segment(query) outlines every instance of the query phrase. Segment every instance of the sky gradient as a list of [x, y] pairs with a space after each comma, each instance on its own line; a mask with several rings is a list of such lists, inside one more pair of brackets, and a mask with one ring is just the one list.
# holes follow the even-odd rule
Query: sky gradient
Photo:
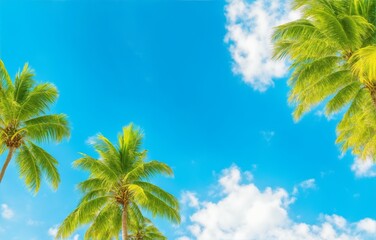
[[[190, 216], [206, 208], [205, 202], [217, 203], [231, 193], [219, 181], [225, 177], [245, 172], [246, 184], [256, 187], [263, 193], [266, 188], [281, 189], [288, 195], [285, 205], [280, 206], [294, 223], [321, 224], [327, 216], [340, 215], [357, 231], [354, 224], [366, 218], [376, 219], [376, 180], [369, 166], [362, 172], [355, 173], [354, 157], [349, 153], [343, 156], [335, 144], [337, 119], [326, 119], [318, 108], [295, 124], [291, 116], [292, 109], [287, 102], [288, 88], [286, 84], [287, 72], [267, 62], [237, 61], [235, 52], [243, 40], [231, 34], [232, 12], [226, 11], [231, 4], [241, 4], [257, 8], [252, 2], [234, 1], [172, 1], [164, 0], [136, 1], [18, 1], [0, 1], [0, 56], [12, 77], [27, 61], [35, 71], [37, 81], [54, 83], [59, 88], [60, 96], [52, 111], [67, 114], [72, 126], [71, 138], [63, 143], [45, 146], [58, 159], [62, 183], [55, 193], [44, 182], [39, 193], [35, 196], [27, 190], [18, 176], [16, 165], [12, 162], [0, 187], [0, 239], [45, 240], [52, 239], [54, 229], [75, 207], [80, 196], [74, 186], [87, 177], [87, 173], [72, 168], [72, 163], [82, 151], [96, 157], [87, 140], [99, 132], [114, 141], [122, 127], [132, 122], [143, 129], [145, 135], [144, 146], [149, 152], [149, 158], [165, 162], [174, 169], [175, 178], [157, 178], [155, 182], [182, 200], [182, 213], [185, 220], [180, 227], [173, 226], [164, 220], [156, 220], [157, 224], [170, 239], [207, 239], [188, 227], [196, 224]], [[261, 85], [256, 81], [261, 75], [247, 73], [246, 65], [261, 64], [263, 71], [281, 71], [264, 76], [268, 84]], [[269, 52], [268, 45], [248, 45], [246, 51]], [[376, 224], [371, 221], [369, 235], [376, 236]], [[254, 27], [260, 35], [264, 33], [256, 21]], [[269, 22], [265, 18], [267, 28], [280, 21]], [[84, 232], [82, 228], [75, 237], [81, 239]], [[254, 32], [248, 30], [243, 37], [253, 36]], [[269, 58], [268, 52], [260, 57]]]

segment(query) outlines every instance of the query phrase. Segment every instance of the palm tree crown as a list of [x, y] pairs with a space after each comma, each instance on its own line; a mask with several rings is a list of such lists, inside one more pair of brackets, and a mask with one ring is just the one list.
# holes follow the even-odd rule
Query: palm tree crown
[[346, 110], [343, 118], [337, 128], [338, 135], [337, 142], [341, 145], [343, 152], [352, 149], [353, 153], [363, 158], [371, 156], [376, 158], [376, 37], [375, 33], [376, 27], [376, 2], [372, 0], [294, 0], [292, 8], [300, 10], [303, 18], [278, 26], [275, 30], [273, 38], [275, 49], [275, 58], [280, 59], [288, 57], [291, 62], [292, 73], [288, 82], [291, 87], [289, 102], [295, 107], [294, 116], [295, 120], [299, 120], [302, 115], [321, 103], [325, 104], [327, 116]]
[[49, 107], [58, 99], [58, 92], [55, 86], [49, 83], [36, 83], [34, 80], [34, 72], [25, 64], [22, 71], [18, 72], [13, 83], [2, 61], [0, 61], [0, 148], [1, 154], [8, 149], [8, 155], [2, 168], [0, 175], [0, 183], [3, 178], [8, 165], [13, 155], [16, 154], [16, 161], [19, 168], [20, 176], [24, 179], [25, 183], [30, 189], [36, 193], [39, 189], [43, 174], [55, 190], [60, 182], [59, 174], [56, 167], [58, 163], [56, 159], [36, 144], [41, 142], [52, 141], [59, 142], [70, 135], [67, 117], [63, 114], [47, 114]]
[[159, 174], [163, 174], [169, 176], [173, 173], [170, 167], [163, 163], [156, 161], [145, 161], [147, 152], [141, 149], [141, 145], [143, 136], [139, 130], [134, 128], [132, 124], [123, 128], [123, 132], [118, 137], [118, 144], [114, 145], [108, 139], [99, 134], [93, 145], [100, 158], [96, 159], [82, 153], [82, 157], [74, 162], [74, 166], [78, 167], [90, 173], [89, 179], [80, 183], [78, 187], [84, 195], [81, 200], [78, 206], [63, 222], [59, 228], [57, 236], [65, 238], [72, 234], [79, 226], [87, 224], [90, 225], [85, 234], [85, 239], [109, 239], [118, 238], [121, 229], [123, 240], [128, 240], [128, 225], [132, 219], [143, 219], [141, 208], [149, 212], [154, 216], [158, 215], [167, 218], [176, 223], [180, 222], [179, 207], [178, 202], [175, 197], [148, 181], [152, 177]]
[[130, 240], [167, 240], [167, 238], [157, 229], [149, 219], [144, 217], [145, 218], [139, 219], [135, 218], [131, 219], [130, 226], [130, 234], [128, 238]]

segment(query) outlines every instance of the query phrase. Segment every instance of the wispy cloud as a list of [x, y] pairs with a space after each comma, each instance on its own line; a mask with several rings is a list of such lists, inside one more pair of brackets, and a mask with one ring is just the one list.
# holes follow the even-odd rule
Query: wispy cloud
[[43, 223], [45, 222], [31, 219], [28, 219], [26, 223], [27, 223], [28, 226], [39, 226], [45, 224]]
[[1, 204], [1, 215], [4, 219], [8, 219], [8, 220], [13, 218], [14, 216], [14, 211], [6, 204]]
[[354, 162], [351, 167], [351, 169], [355, 174], [356, 176], [361, 178], [364, 177], [376, 177], [376, 165], [372, 160], [371, 158], [368, 158], [364, 160], [357, 158], [356, 159], [355, 157]]
[[266, 90], [274, 84], [273, 78], [280, 78], [286, 75], [288, 69], [287, 62], [281, 61], [275, 61], [271, 59], [272, 55], [272, 48], [271, 37], [274, 26], [299, 18], [299, 13], [290, 9], [290, 1], [286, 0], [257, 0], [250, 2], [246, 0], [228, 0], [225, 10], [227, 21], [226, 27], [227, 31], [225, 42], [229, 43], [229, 48], [233, 61], [233, 72], [242, 76], [243, 80], [251, 85], [256, 90], [261, 92]]
[[260, 132], [265, 141], [269, 142], [271, 141], [275, 134], [275, 132], [273, 131], [267, 130], [269, 131], [262, 131]]
[[[361, 240], [372, 239], [376, 231], [376, 222], [374, 219], [366, 218], [356, 222], [350, 222], [343, 217], [338, 215], [323, 214], [319, 216], [316, 224], [308, 224], [303, 222], [295, 221], [289, 217], [289, 206], [294, 202], [295, 198], [290, 196], [286, 190], [282, 188], [275, 189], [268, 187], [263, 191], [251, 181], [247, 180], [246, 176], [237, 166], [233, 166], [223, 171], [218, 181], [221, 188], [222, 197], [214, 201], [210, 201], [204, 200], [199, 202], [199, 209], [195, 208], [189, 218], [190, 221], [185, 228], [185, 234], [181, 234], [178, 239], [216, 240], [237, 239], [263, 239], [286, 240], [299, 240], [303, 239], [318, 240]], [[310, 189], [315, 187], [315, 182], [312, 178], [298, 184], [301, 188]]]
[[298, 194], [300, 188], [301, 189], [304, 191], [310, 189], [315, 189], [316, 187], [316, 180], [313, 178], [309, 179], [303, 181], [295, 186], [294, 187], [292, 194], [294, 195]]
[[301, 182], [299, 185], [302, 189], [312, 189], [316, 188], [316, 186], [315, 179], [311, 178]]
[[95, 143], [97, 139], [97, 135], [93, 135], [95, 136], [91, 136], [87, 138], [85, 142], [87, 145], [91, 145], [95, 144]]
[[198, 198], [197, 198], [195, 193], [188, 191], [184, 191], [182, 194], [181, 199], [181, 203], [184, 205], [189, 205], [187, 206], [197, 208], [199, 207], [199, 203]]
[[331, 115], [327, 116], [325, 113], [325, 109], [319, 109], [321, 110], [316, 110], [314, 114], [316, 114], [314, 115], [320, 118], [324, 118], [328, 121], [334, 120], [336, 119], [335, 115]]

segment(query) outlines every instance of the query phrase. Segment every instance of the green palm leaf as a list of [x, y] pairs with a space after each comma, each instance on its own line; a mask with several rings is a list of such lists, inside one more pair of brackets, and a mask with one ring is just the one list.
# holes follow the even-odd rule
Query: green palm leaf
[[24, 144], [25, 145], [22, 145], [20, 150], [16, 158], [16, 161], [19, 167], [20, 176], [24, 179], [25, 183], [30, 190], [34, 191], [34, 193], [38, 192], [39, 188], [40, 188], [41, 178], [41, 171], [39, 166], [37, 157], [30, 147], [28, 145]]

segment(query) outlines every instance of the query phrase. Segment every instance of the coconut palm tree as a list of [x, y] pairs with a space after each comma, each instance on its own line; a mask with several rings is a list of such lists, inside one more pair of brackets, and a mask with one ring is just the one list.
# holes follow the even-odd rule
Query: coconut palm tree
[[159, 231], [157, 227], [155, 227], [151, 221], [147, 218], [143, 217], [142, 219], [132, 218], [131, 217], [130, 226], [130, 234], [128, 238], [130, 240], [167, 240], [167, 238]]
[[131, 124], [123, 128], [122, 132], [118, 137], [118, 143], [115, 145], [102, 135], [98, 135], [93, 147], [99, 155], [98, 159], [93, 158], [85, 154], [79, 159], [74, 162], [74, 166], [90, 172], [89, 178], [78, 185], [79, 190], [83, 192], [83, 196], [77, 207], [63, 222], [60, 226], [57, 235], [58, 238], [67, 238], [80, 226], [90, 224], [86, 232], [85, 239], [117, 239], [121, 230], [123, 240], [128, 240], [129, 223], [132, 218], [142, 219], [142, 214], [141, 209], [148, 211], [154, 216], [162, 216], [176, 223], [180, 223], [179, 207], [178, 202], [174, 196], [168, 193], [159, 187], [149, 182], [151, 177], [162, 174], [170, 177], [173, 173], [170, 167], [165, 164], [158, 161], [146, 161], [147, 154], [147, 150], [141, 150], [141, 146], [143, 134]]
[[58, 98], [58, 92], [55, 86], [50, 83], [36, 83], [34, 79], [34, 71], [25, 64], [22, 71], [18, 72], [13, 83], [2, 61], [0, 59], [0, 152], [2, 153], [8, 150], [8, 153], [0, 173], [0, 182], [2, 181], [8, 165], [15, 154], [16, 156], [16, 162], [19, 168], [20, 175], [24, 180], [27, 187], [35, 193], [39, 190], [43, 174], [54, 189], [56, 189], [60, 181], [59, 174], [56, 167], [58, 163], [56, 159], [36, 144], [51, 141], [59, 142], [70, 135], [70, 132], [66, 115], [62, 114], [48, 114], [50, 107]]
[[376, 39], [376, 2], [372, 0], [293, 0], [293, 9], [301, 11], [301, 19], [278, 26], [275, 30], [273, 37], [275, 58], [280, 59], [288, 58], [291, 62], [292, 73], [288, 83], [291, 88], [289, 95], [289, 101], [295, 108], [294, 119], [299, 120], [303, 114], [320, 104], [325, 104], [326, 114], [329, 116], [344, 110], [344, 116], [337, 128], [338, 136], [337, 141], [341, 146], [344, 152], [351, 148], [354, 154], [359, 155], [364, 158], [371, 156], [376, 157]]

